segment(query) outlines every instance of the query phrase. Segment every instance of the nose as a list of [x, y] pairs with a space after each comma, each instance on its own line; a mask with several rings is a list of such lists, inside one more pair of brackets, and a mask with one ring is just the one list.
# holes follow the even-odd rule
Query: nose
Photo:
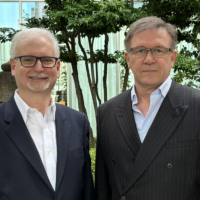
[[151, 64], [155, 62], [155, 60], [153, 56], [151, 51], [149, 50], [147, 53], [146, 58], [145, 56], [144, 62], [147, 64]]
[[44, 71], [44, 68], [43, 67], [40, 59], [38, 59], [33, 69], [36, 71]]

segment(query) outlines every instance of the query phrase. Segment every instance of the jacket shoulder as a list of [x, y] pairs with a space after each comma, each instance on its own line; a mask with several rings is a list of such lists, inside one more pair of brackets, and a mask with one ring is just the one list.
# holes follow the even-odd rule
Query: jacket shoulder
[[200, 97], [200, 90], [195, 88], [184, 85], [182, 85], [173, 81], [172, 87], [172, 91], [173, 90], [181, 92], [183, 98], [188, 97], [189, 99], [191, 98], [195, 98], [199, 99]]
[[109, 108], [112, 107], [123, 107], [126, 103], [129, 97], [130, 99], [131, 97], [131, 89], [128, 90], [123, 92], [124, 93], [119, 94], [116, 96], [112, 98], [98, 107], [98, 109], [105, 109], [109, 107]]
[[64, 113], [66, 115], [78, 117], [82, 117], [80, 118], [85, 117], [87, 116], [83, 113], [81, 113], [81, 112], [71, 108], [70, 107], [58, 104], [56, 104], [56, 109], [60, 112]]

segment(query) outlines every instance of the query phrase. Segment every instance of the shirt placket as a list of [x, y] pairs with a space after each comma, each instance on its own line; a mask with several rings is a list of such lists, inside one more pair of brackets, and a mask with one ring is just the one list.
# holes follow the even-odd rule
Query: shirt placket
[[56, 165], [55, 158], [53, 153], [54, 147], [52, 139], [52, 136], [47, 127], [48, 126], [44, 126], [43, 129], [43, 136], [44, 146], [44, 150], [46, 166], [46, 170], [47, 174], [52, 186], [54, 189], [55, 191], [56, 177]]
[[[47, 112], [49, 111], [48, 108], [45, 114], [45, 117], [40, 118], [38, 121], [43, 128], [43, 145], [44, 151], [45, 167], [47, 175], [52, 186], [55, 191], [56, 179], [56, 163], [54, 153], [54, 148], [53, 137], [51, 133], [48, 129], [47, 122], [47, 120], [46, 116], [47, 116], [51, 113]], [[38, 118], [36, 119], [39, 119], [39, 115]], [[40, 114], [42, 113], [37, 113]]]

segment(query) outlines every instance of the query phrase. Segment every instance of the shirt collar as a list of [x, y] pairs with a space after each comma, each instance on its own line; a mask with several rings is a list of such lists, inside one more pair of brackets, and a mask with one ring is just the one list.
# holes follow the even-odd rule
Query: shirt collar
[[[19, 110], [25, 123], [26, 123], [28, 110], [32, 108], [26, 104], [21, 98], [18, 93], [18, 88], [15, 92], [14, 97], [14, 99]], [[53, 119], [55, 120], [56, 106], [54, 101], [52, 97], [51, 98], [51, 105], [47, 108], [51, 107], [53, 115]]]
[[[164, 97], [162, 98], [165, 98], [170, 88], [172, 81], [171, 77], [169, 76], [162, 84], [159, 88], [152, 93], [153, 95], [153, 93], [155, 94], [162, 93], [160, 94]], [[135, 90], [135, 84], [132, 88], [131, 93], [131, 100], [133, 104], [137, 104], [138, 102], [137, 96]]]

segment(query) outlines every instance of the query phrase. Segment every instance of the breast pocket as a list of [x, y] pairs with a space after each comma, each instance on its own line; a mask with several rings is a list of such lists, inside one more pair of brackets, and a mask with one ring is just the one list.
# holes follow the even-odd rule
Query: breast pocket
[[8, 193], [9, 195], [9, 180], [7, 174], [1, 173], [0, 174], [0, 200], [9, 200]]
[[200, 144], [200, 139], [189, 139], [191, 140], [186, 140], [172, 141], [168, 141], [167, 144], [167, 148], [177, 148], [186, 147], [199, 146]]
[[78, 157], [84, 155], [83, 146], [70, 150], [70, 154], [74, 157]]

